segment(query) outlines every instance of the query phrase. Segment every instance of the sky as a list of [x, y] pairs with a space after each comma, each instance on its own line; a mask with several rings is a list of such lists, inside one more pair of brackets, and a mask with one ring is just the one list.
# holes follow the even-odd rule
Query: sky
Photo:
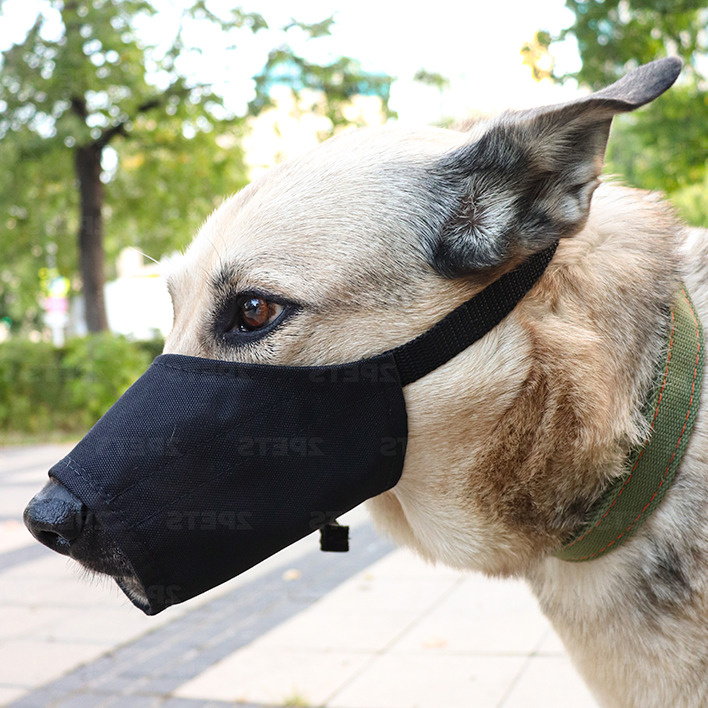
[[[358, 57], [366, 69], [385, 72], [397, 78], [392, 91], [392, 107], [405, 122], [431, 122], [442, 117], [463, 117], [474, 111], [489, 112], [555, 102], [577, 94], [577, 87], [560, 87], [534, 81], [520, 54], [521, 46], [531, 39], [537, 29], [558, 30], [572, 22], [572, 15], [564, 6], [563, 0], [476, 2], [461, 3], [457, 0], [437, 0], [425, 3], [376, 2], [364, 0], [360, 2], [341, 3], [336, 13], [336, 24], [331, 43], [338, 53]], [[437, 91], [412, 82], [412, 76], [421, 68], [444, 75], [451, 83], [442, 96], [442, 105]], [[567, 46], [557, 51], [564, 66], [574, 70], [579, 64], [576, 47]], [[328, 14], [334, 3], [307, 2], [308, 12], [312, 18]]]
[[[286, 38], [310, 59], [325, 61], [344, 54], [358, 59], [366, 70], [392, 75], [391, 108], [398, 112], [400, 122], [421, 125], [447, 118], [461, 118], [476, 113], [492, 113], [507, 108], [519, 108], [562, 101], [577, 96], [578, 90], [572, 83], [561, 87], [546, 81], [537, 84], [524, 64], [519, 50], [539, 29], [558, 30], [570, 24], [572, 16], [561, 0], [476, 2], [461, 3], [457, 0], [438, 0], [420, 4], [366, 0], [354, 2], [311, 0], [305, 3], [266, 0], [256, 3], [242, 2], [243, 9], [262, 12], [271, 27], [282, 27], [293, 17], [305, 22], [316, 22], [334, 13], [336, 20], [331, 37], [308, 42], [294, 30]], [[197, 81], [211, 80], [230, 108], [241, 113], [252, 94], [251, 77], [260, 70], [269, 50], [285, 37], [280, 32], [240, 33], [236, 38], [238, 54], [227, 50], [228, 39], [205, 24], [191, 26], [187, 39], [204, 50], [185, 59], [183, 69]], [[0, 50], [21, 39], [35, 17], [38, 7], [47, 6], [42, 0], [5, 0], [0, 21]], [[159, 15], [140, 24], [139, 31], [147, 42], [169, 41], [179, 21], [179, 1], [157, 0], [153, 4], [160, 8]], [[443, 93], [413, 81], [413, 75], [420, 69], [440, 73], [450, 81], [449, 86]], [[554, 55], [562, 69], [572, 70], [578, 67], [577, 51], [571, 43], [554, 47]], [[234, 5], [224, 0], [211, 0], [209, 7], [220, 12]]]

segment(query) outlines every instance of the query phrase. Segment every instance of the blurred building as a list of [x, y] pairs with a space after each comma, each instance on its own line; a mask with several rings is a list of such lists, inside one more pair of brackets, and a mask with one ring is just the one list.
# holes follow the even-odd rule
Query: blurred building
[[172, 327], [172, 304], [166, 287], [164, 275], [169, 272], [170, 264], [178, 255], [164, 256], [160, 263], [146, 262], [142, 254], [131, 248], [126, 248], [121, 252], [116, 264], [118, 277], [105, 285], [105, 298], [109, 329], [113, 332], [142, 340], [167, 335]]

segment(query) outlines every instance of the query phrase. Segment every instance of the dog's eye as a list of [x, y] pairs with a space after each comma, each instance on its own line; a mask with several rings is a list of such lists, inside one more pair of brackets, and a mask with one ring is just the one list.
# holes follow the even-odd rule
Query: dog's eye
[[236, 300], [231, 323], [226, 330], [230, 332], [251, 332], [262, 329], [273, 323], [278, 319], [285, 309], [283, 305], [258, 295], [249, 294], [240, 297]]
[[280, 296], [258, 291], [244, 291], [234, 294], [224, 301], [220, 309], [215, 313], [213, 322], [214, 332], [219, 339], [229, 346], [238, 346], [258, 340], [271, 332], [289, 317], [300, 310], [300, 306]]

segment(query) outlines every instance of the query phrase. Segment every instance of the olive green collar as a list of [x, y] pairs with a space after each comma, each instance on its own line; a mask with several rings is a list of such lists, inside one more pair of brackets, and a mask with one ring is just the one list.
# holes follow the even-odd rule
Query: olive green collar
[[615, 480], [601, 497], [589, 521], [553, 555], [563, 560], [577, 562], [598, 558], [616, 548], [633, 536], [661, 501], [673, 481], [688, 443], [699, 406], [705, 346], [702, 327], [686, 288], [682, 284], [671, 312], [671, 325], [666, 356], [662, 368], [663, 373], [657, 383], [646, 408], [649, 431], [645, 441], [628, 455], [625, 474]]

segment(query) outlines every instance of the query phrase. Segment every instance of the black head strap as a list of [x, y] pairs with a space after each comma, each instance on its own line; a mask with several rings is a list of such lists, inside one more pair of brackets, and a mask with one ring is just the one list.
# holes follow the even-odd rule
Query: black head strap
[[557, 241], [547, 249], [533, 255], [513, 270], [499, 278], [475, 296], [455, 309], [432, 327], [413, 340], [391, 350], [403, 386], [413, 382], [434, 370], [464, 350], [486, 334], [504, 319], [531, 289], [543, 273], [550, 262], [558, 245]]

